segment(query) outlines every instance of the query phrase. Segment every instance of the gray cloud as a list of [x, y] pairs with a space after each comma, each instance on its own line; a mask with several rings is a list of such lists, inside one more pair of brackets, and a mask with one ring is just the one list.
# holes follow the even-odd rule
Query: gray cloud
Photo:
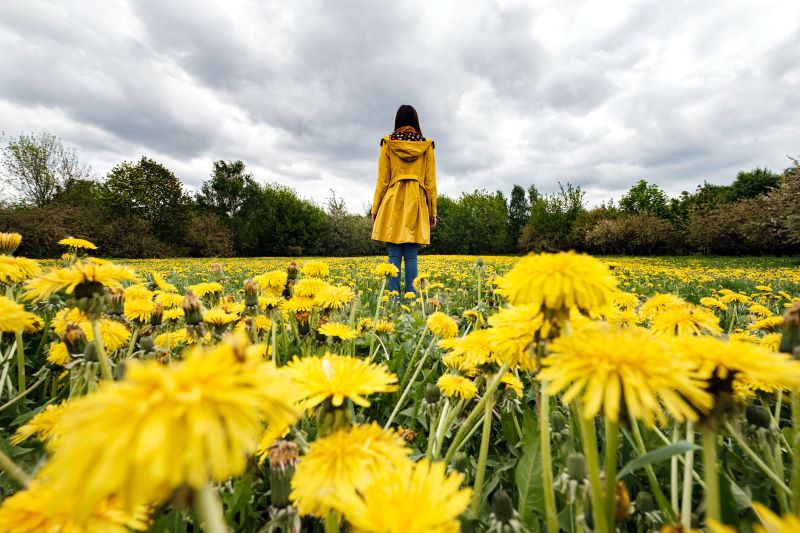
[[800, 6], [790, 0], [763, 3], [753, 0], [660, 2], [653, 0], [604, 3], [547, 1], [397, 2], [299, 0], [291, 3], [273, 1], [151, 0], [76, 1], [8, 0], [0, 4], [0, 126], [7, 134], [45, 129], [62, 137], [102, 174], [119, 162], [147, 154], [169, 165], [189, 187], [199, 187], [216, 159], [243, 159], [259, 180], [286, 184], [322, 204], [332, 187], [357, 212], [372, 199], [379, 138], [390, 130], [397, 105], [410, 102], [419, 109], [425, 134], [436, 140], [440, 191], [453, 196], [477, 188], [509, 190], [516, 183], [553, 192], [560, 180], [586, 187], [591, 203], [622, 194], [637, 179], [649, 179], [674, 195], [705, 181], [730, 182], [740, 169], [766, 165], [778, 170], [787, 165], [785, 154], [797, 154], [800, 135], [800, 31], [796, 28]]

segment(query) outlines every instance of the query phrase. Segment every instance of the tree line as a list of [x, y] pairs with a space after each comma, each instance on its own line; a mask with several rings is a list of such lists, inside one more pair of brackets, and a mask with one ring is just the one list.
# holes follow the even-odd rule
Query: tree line
[[[191, 194], [170, 169], [148, 157], [118, 164], [102, 179], [93, 178], [90, 167], [82, 164], [74, 150], [64, 147], [59, 138], [44, 133], [10, 138], [0, 152], [4, 183], [16, 194], [0, 205], [0, 231], [18, 231], [25, 237], [20, 252], [31, 257], [51, 257], [62, 252], [56, 242], [67, 235], [89, 239], [99, 246], [98, 254], [111, 257], [361, 255], [385, 253], [382, 245], [371, 240], [371, 222], [368, 210], [361, 214], [348, 213], [344, 201], [333, 193], [324, 207], [299, 196], [295, 190], [278, 184], [257, 182], [242, 161], [216, 161], [199, 191]], [[439, 224], [425, 253], [458, 254], [495, 254], [547, 250], [573, 249], [604, 254], [783, 254], [800, 252], [800, 167], [796, 160], [780, 175], [765, 168], [739, 172], [730, 185], [703, 184], [672, 199], [656, 185], [641, 179], [616, 203], [612, 201], [588, 208], [582, 187], [570, 183], [560, 184], [557, 193], [541, 194], [535, 185], [514, 185], [508, 198], [502, 191], [476, 190], [456, 197], [438, 196]]]

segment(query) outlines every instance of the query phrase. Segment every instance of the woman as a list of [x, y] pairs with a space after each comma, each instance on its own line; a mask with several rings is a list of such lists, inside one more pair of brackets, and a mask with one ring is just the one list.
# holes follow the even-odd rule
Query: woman
[[398, 268], [398, 276], [389, 279], [389, 289], [400, 293], [399, 271], [401, 266], [401, 260], [405, 262], [405, 292], [415, 292], [413, 282], [417, 276], [417, 251], [420, 244], [428, 245], [430, 241], [430, 230], [436, 227], [436, 174], [433, 142], [422, 135], [416, 110], [411, 105], [401, 105], [397, 111], [394, 131], [381, 139], [377, 182], [372, 207], [373, 230], [371, 239], [388, 243], [389, 262]]

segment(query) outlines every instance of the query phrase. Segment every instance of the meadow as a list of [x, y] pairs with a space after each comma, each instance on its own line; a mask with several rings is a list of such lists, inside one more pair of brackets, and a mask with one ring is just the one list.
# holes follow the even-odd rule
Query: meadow
[[0, 469], [0, 531], [427, 531], [762, 531], [797, 531], [800, 524], [800, 431], [800, 363], [789, 355], [800, 342], [800, 263], [797, 258], [655, 257], [598, 257], [569, 253], [516, 256], [421, 256], [415, 290], [392, 295], [385, 287], [394, 270], [383, 257], [174, 259], [107, 260], [92, 258], [91, 242], [65, 238], [62, 258], [36, 262], [13, 256], [19, 237], [2, 233], [0, 320]]

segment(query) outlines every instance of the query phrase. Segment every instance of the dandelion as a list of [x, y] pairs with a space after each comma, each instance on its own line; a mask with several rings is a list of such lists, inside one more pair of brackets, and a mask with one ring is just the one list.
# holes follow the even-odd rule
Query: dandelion
[[224, 289], [220, 283], [216, 282], [202, 282], [197, 284], [191, 285], [187, 289], [198, 297], [202, 298], [206, 296], [221, 295]]
[[29, 488], [6, 498], [0, 507], [0, 531], [12, 533], [30, 533], [51, 532], [76, 533], [80, 532], [95, 533], [127, 533], [131, 530], [140, 531], [147, 529], [148, 523], [146, 508], [142, 506], [135, 508], [132, 512], [123, 509], [119, 499], [105, 499], [98, 502], [84, 517], [75, 517], [72, 512], [74, 498], [69, 495], [58, 494], [46, 481], [35, 481]]
[[399, 468], [389, 469], [374, 477], [373, 482], [357, 492], [348, 486], [336, 495], [337, 506], [357, 531], [395, 533], [450, 533], [460, 530], [458, 518], [466, 509], [472, 497], [470, 488], [461, 488], [464, 478], [459, 472], [446, 473], [445, 463], [430, 463], [424, 459], [416, 463], [409, 463]]
[[631, 417], [652, 426], [655, 419], [664, 422], [662, 406], [677, 420], [697, 420], [696, 407], [707, 412], [713, 404], [711, 396], [704, 391], [705, 383], [695, 364], [690, 361], [673, 355], [666, 344], [656, 339], [646, 330], [637, 328], [619, 330], [586, 329], [577, 331], [571, 336], [557, 338], [550, 346], [550, 354], [542, 360], [543, 369], [537, 378], [548, 383], [547, 392], [550, 396], [564, 391], [562, 402], [567, 403], [580, 395], [583, 408], [583, 418], [592, 420], [602, 408], [606, 417], [613, 422], [619, 422], [622, 409]]
[[461, 376], [453, 374], [444, 374], [437, 380], [437, 386], [446, 397], [459, 397], [468, 400], [474, 398], [477, 393], [477, 386], [470, 380]]
[[757, 533], [791, 533], [800, 531], [800, 519], [796, 516], [788, 514], [783, 517], [780, 517], [774, 513], [766, 506], [758, 502], [754, 502], [753, 507], [764, 526], [755, 525], [753, 530]]
[[182, 362], [165, 367], [155, 361], [140, 362], [132, 359], [127, 362], [125, 378], [119, 382], [104, 382], [96, 392], [73, 402], [75, 409], [63, 417], [56, 449], [43, 471], [50, 485], [64, 498], [74, 497], [74, 517], [85, 517], [104, 499], [115, 494], [124, 495], [126, 510], [142, 502], [160, 502], [181, 485], [199, 490], [212, 480], [223, 480], [243, 472], [249, 455], [256, 450], [263, 423], [282, 424], [295, 419], [298, 413], [292, 408], [298, 392], [271, 363], [245, 358], [242, 339], [230, 336], [212, 349], [191, 351]]
[[611, 302], [615, 293], [616, 281], [608, 268], [597, 260], [587, 255], [567, 252], [554, 254], [545, 253], [530, 255], [519, 260], [512, 270], [505, 275], [500, 282], [500, 287], [507, 295], [510, 303], [517, 305], [531, 305], [535, 308], [561, 312], [576, 306], [581, 312], [590, 312], [601, 308]]
[[153, 310], [153, 303], [151, 300], [141, 299], [134, 299], [130, 300], [126, 299], [124, 305], [124, 315], [127, 320], [140, 324], [144, 324], [150, 320]]
[[328, 276], [330, 271], [329, 267], [326, 263], [319, 261], [315, 261], [308, 261], [302, 266], [301, 272], [304, 276], [316, 278], [319, 278]]
[[22, 257], [13, 257], [5, 255], [0, 255], [0, 282], [8, 284], [18, 284], [39, 274], [40, 268], [36, 261]]
[[374, 272], [376, 276], [383, 277], [396, 277], [399, 273], [399, 269], [395, 265], [388, 263], [383, 263], [376, 266]]
[[385, 320], [378, 320], [375, 324], [375, 332], [383, 334], [388, 334], [393, 332], [395, 328], [395, 324], [391, 321]]
[[94, 250], [98, 248], [94, 244], [87, 240], [76, 238], [69, 237], [58, 241], [58, 245], [59, 244], [72, 248], [77, 249]]
[[719, 318], [706, 308], [686, 304], [671, 306], [659, 312], [653, 317], [651, 327], [654, 332], [663, 335], [698, 335], [703, 334], [718, 335], [723, 332], [719, 324]]
[[403, 298], [407, 300], [413, 300], [417, 298], [417, 297], [416, 293], [408, 291], [410, 292], [404, 292]]
[[763, 318], [769, 317], [773, 315], [772, 311], [766, 307], [762, 305], [758, 304], [752, 304], [749, 309], [751, 315], [757, 316]]
[[204, 322], [216, 328], [223, 328], [228, 325], [239, 320], [239, 316], [235, 314], [231, 314], [220, 308], [216, 307], [205, 311], [202, 314]]
[[165, 310], [162, 316], [163, 320], [167, 322], [175, 322], [179, 320], [184, 317], [184, 310], [180, 307], [173, 307]]
[[55, 293], [63, 290], [68, 294], [73, 294], [77, 298], [88, 298], [102, 294], [105, 286], [117, 284], [123, 281], [134, 281], [138, 278], [135, 273], [127, 267], [113, 264], [99, 265], [89, 262], [83, 262], [75, 264], [68, 268], [59, 269], [29, 280], [25, 285], [26, 289], [23, 297], [28, 300], [43, 300]]
[[384, 430], [374, 423], [342, 429], [312, 443], [306, 455], [301, 457], [292, 480], [291, 498], [301, 514], [310, 514], [324, 518], [335, 504], [334, 498], [345, 491], [365, 489], [372, 484], [373, 479], [381, 479], [389, 472], [405, 465], [411, 452], [406, 446], [402, 438], [393, 430]]
[[355, 294], [351, 288], [344, 286], [327, 286], [316, 293], [314, 297], [314, 304], [322, 309], [331, 310], [340, 310], [354, 298]]
[[494, 315], [490, 316], [488, 320], [490, 326], [489, 333], [491, 343], [498, 360], [506, 362], [521, 369], [531, 371], [536, 370], [536, 362], [531, 353], [531, 348], [539, 339], [548, 337], [550, 332], [550, 323], [544, 319], [539, 307], [535, 305], [505, 307]]
[[156, 294], [154, 299], [156, 303], [160, 304], [165, 309], [169, 309], [178, 308], [182, 305], [183, 296], [179, 294], [175, 293], [160, 292]]
[[62, 342], [52, 342], [48, 350], [47, 360], [50, 364], [62, 366], [67, 364], [72, 360], [66, 345]]
[[672, 307], [681, 306], [688, 304], [681, 298], [672, 294], [656, 294], [643, 303], [640, 309], [640, 314], [648, 319], [653, 319], [655, 316]]
[[618, 309], [622, 310], [622, 311], [635, 309], [639, 304], [639, 298], [635, 294], [628, 292], [614, 292], [612, 299], [612, 305]]
[[281, 305], [284, 310], [290, 313], [308, 312], [314, 309], [314, 299], [310, 297], [305, 297], [295, 296], [290, 299], [283, 301]]
[[162, 275], [155, 271], [151, 271], [150, 274], [155, 285], [159, 290], [165, 293], [178, 293], [177, 288], [172, 284], [166, 281], [166, 280]]
[[353, 339], [357, 337], [358, 333], [346, 324], [334, 322], [327, 322], [319, 327], [319, 333], [328, 337], [337, 339], [340, 341], [344, 341]]
[[752, 331], [759, 331], [776, 332], [783, 327], [783, 316], [769, 316], [771, 317], [764, 318], [748, 325], [748, 329]]
[[10, 256], [14, 253], [21, 243], [23, 237], [18, 233], [12, 233], [0, 232], [0, 254]]
[[280, 292], [284, 290], [288, 280], [288, 275], [286, 271], [281, 271], [275, 270], [253, 277], [253, 280], [261, 287], [266, 290], [273, 292]]
[[502, 376], [501, 381], [505, 386], [505, 390], [512, 390], [516, 394], [517, 398], [521, 398], [522, 396], [523, 385], [520, 379], [511, 373], [507, 373]]
[[720, 298], [720, 302], [727, 303], [747, 304], [751, 299], [747, 296], [742, 294], [730, 292], [730, 293], [724, 295]]
[[4, 296], [0, 296], [0, 332], [11, 332], [9, 333], [20, 332], [33, 328], [35, 323], [35, 315], [25, 310], [24, 306]]
[[154, 292], [148, 289], [146, 285], [142, 283], [131, 285], [124, 289], [124, 298], [134, 300], [132, 299], [137, 299], [152, 300], [154, 296]]
[[[125, 325], [113, 320], [101, 319], [96, 322], [103, 345], [105, 349], [111, 352], [118, 350], [127, 345], [131, 335], [131, 333]], [[86, 339], [90, 342], [94, 341], [94, 332], [90, 322], [81, 322], [80, 326], [86, 336]]]
[[356, 331], [359, 336], [362, 335], [374, 327], [373, 320], [369, 318], [363, 318], [359, 320], [356, 326]]
[[294, 287], [294, 295], [296, 296], [308, 298], [313, 298], [325, 288], [329, 287], [328, 283], [318, 278], [311, 277], [307, 278], [304, 278], [297, 282]]
[[458, 331], [457, 323], [449, 316], [441, 312], [433, 312], [428, 318], [426, 323], [432, 333], [442, 338], [451, 338], [457, 335]]
[[728, 307], [726, 304], [713, 297], [704, 297], [699, 299], [701, 305], [710, 309], [717, 309], [721, 311], [726, 311]]
[[357, 405], [367, 408], [370, 404], [364, 396], [378, 392], [392, 392], [396, 390], [397, 377], [388, 371], [385, 366], [351, 357], [326, 353], [322, 357], [309, 356], [301, 359], [296, 357], [284, 368], [285, 373], [303, 392], [302, 405], [304, 409], [312, 409], [330, 397], [333, 406], [340, 407], [347, 397]]
[[48, 405], [39, 413], [23, 425], [19, 427], [10, 440], [12, 444], [18, 445], [30, 438], [35, 436], [36, 439], [41, 442], [51, 442], [55, 440], [59, 427], [58, 426], [64, 415], [72, 410], [73, 406], [73, 402], [64, 402], [59, 404], [52, 404]]

